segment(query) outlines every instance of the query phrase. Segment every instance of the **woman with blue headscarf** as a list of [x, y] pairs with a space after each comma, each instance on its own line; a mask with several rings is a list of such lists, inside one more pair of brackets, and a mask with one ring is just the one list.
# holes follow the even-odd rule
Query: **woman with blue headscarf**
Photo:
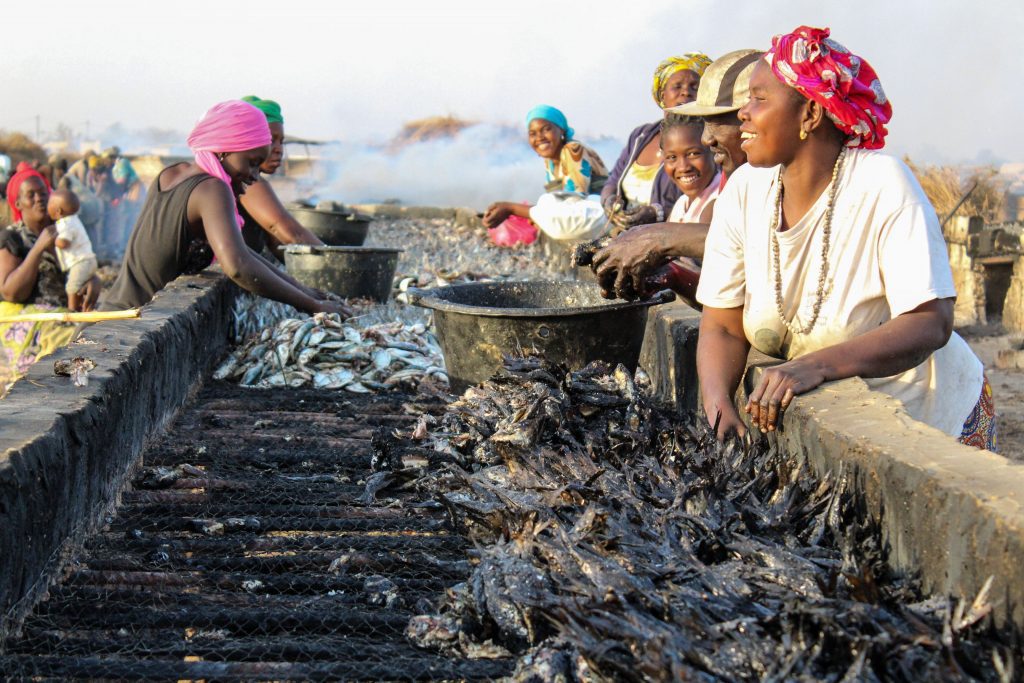
[[[546, 193], [572, 193], [581, 197], [600, 193], [608, 174], [603, 162], [595, 151], [573, 139], [574, 132], [563, 113], [556, 108], [548, 105], [539, 105], [530, 110], [526, 118], [529, 145], [544, 162], [546, 174], [545, 189]], [[517, 217], [525, 221], [531, 218], [531, 205], [513, 202], [496, 202], [489, 207], [483, 217], [484, 226], [494, 228], [510, 217]]]

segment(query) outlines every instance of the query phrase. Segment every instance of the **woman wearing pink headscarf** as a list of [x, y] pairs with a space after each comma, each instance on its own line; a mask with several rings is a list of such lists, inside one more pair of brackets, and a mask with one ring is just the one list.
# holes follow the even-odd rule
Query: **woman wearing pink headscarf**
[[696, 297], [704, 305], [697, 358], [704, 408], [712, 424], [719, 419], [719, 435], [745, 429], [732, 400], [743, 373], [749, 346], [787, 361], [765, 372], [745, 405], [754, 428], [773, 431], [793, 397], [829, 381], [859, 376], [871, 387], [901, 401], [910, 415], [971, 445], [992, 449], [996, 445], [992, 395], [981, 364], [964, 341], [952, 331], [955, 291], [937, 215], [911, 172], [899, 159], [875, 151], [883, 147], [892, 108], [871, 65], [830, 38], [828, 30], [802, 27], [778, 37], [750, 77], [750, 101], [738, 111], [748, 164], [735, 172], [718, 200], [705, 247], [705, 261]]
[[128, 244], [120, 274], [100, 305], [104, 311], [145, 305], [160, 289], [180, 275], [198, 272], [210, 265], [215, 256], [228, 277], [246, 291], [292, 305], [306, 312], [348, 313], [338, 304], [320, 299], [318, 293], [299, 284], [246, 247], [240, 232], [242, 221], [237, 209], [237, 198], [259, 178], [259, 169], [271, 150], [271, 135], [264, 113], [250, 104], [235, 100], [214, 105], [199, 121], [188, 138], [188, 144], [195, 156], [194, 163], [181, 163], [164, 169], [153, 183]]

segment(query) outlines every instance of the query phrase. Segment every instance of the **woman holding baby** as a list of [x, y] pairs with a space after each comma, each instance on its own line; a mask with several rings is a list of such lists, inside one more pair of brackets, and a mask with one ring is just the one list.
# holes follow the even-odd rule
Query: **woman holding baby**
[[[8, 184], [7, 197], [14, 223], [0, 233], [0, 316], [68, 309], [67, 277], [61, 269], [56, 252], [57, 230], [48, 210], [51, 189], [43, 176], [33, 169], [25, 169], [14, 175]], [[69, 342], [74, 332], [74, 326], [57, 323], [0, 323], [0, 394], [35, 361]], [[72, 292], [77, 310], [91, 310], [100, 292], [100, 281], [93, 275], [84, 279], [81, 289]]]

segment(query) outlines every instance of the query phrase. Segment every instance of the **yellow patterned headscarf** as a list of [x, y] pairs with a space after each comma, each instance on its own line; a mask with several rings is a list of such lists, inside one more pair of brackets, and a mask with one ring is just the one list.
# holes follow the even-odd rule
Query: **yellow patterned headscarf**
[[663, 106], [661, 99], [661, 93], [667, 80], [676, 73], [682, 70], [691, 70], [701, 76], [712, 61], [708, 56], [702, 53], [691, 52], [679, 57], [674, 56], [666, 59], [659, 64], [655, 70], [652, 89], [652, 95], [659, 107]]

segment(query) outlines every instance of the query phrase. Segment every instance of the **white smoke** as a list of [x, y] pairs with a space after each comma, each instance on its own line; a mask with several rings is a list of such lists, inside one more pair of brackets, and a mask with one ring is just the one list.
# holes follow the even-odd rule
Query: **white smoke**
[[[376, 146], [342, 143], [332, 145], [324, 152], [318, 168], [324, 179], [314, 191], [315, 197], [351, 204], [396, 201], [404, 205], [441, 206], [464, 206], [482, 210], [492, 202], [501, 200], [534, 202], [543, 191], [545, 176], [542, 162], [528, 145], [523, 130], [507, 126], [484, 123], [468, 127], [452, 137], [425, 141], [390, 150]], [[620, 151], [622, 143], [611, 138], [604, 137], [594, 140], [584, 138], [580, 141], [594, 148], [610, 169]]]

